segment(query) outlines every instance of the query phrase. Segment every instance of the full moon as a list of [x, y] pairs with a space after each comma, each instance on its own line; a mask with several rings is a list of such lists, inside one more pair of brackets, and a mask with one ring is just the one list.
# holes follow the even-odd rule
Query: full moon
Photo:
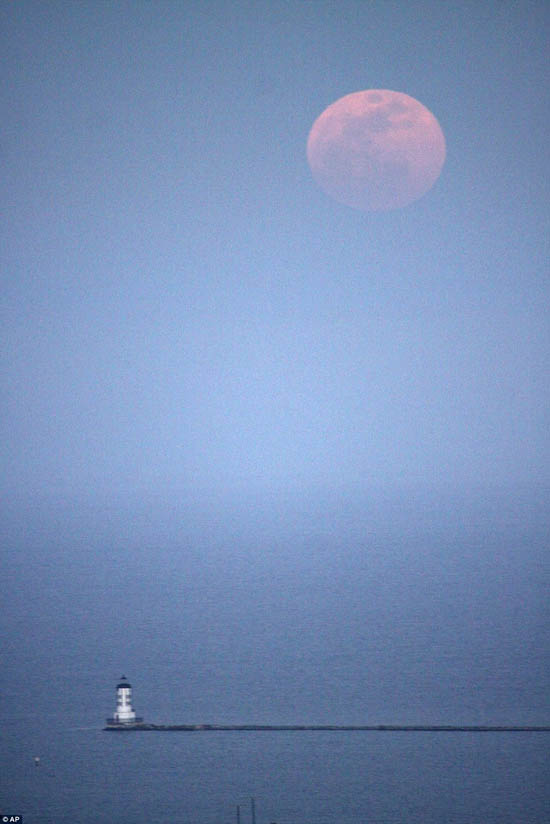
[[372, 89], [349, 94], [330, 104], [314, 122], [307, 141], [307, 157], [314, 179], [334, 200], [363, 211], [382, 211], [400, 208], [422, 197], [433, 185], [439, 176], [445, 160], [446, 151], [444, 135], [435, 116], [419, 101], [401, 92]]

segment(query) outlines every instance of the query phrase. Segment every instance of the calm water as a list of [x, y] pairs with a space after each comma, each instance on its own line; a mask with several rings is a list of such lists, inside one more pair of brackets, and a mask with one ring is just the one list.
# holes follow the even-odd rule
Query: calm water
[[[544, 733], [330, 733], [326, 732], [274, 733], [150, 733], [119, 735], [92, 729], [65, 729], [61, 726], [55, 733], [43, 734], [11, 724], [6, 737], [8, 757], [4, 774], [3, 812], [23, 814], [25, 824], [85, 824], [115, 822], [174, 824], [224, 824], [236, 821], [236, 804], [241, 805], [241, 824], [251, 821], [249, 799], [256, 798], [257, 824], [337, 824], [417, 822], [424, 824], [538, 824], [550, 820], [548, 781], [548, 751], [550, 736]], [[34, 767], [33, 755], [41, 755], [41, 766]]]
[[92, 824], [111, 822], [174, 824], [234, 824], [236, 805], [242, 805], [242, 824], [250, 824], [249, 797], [257, 799], [257, 824], [538, 824], [550, 821], [548, 758], [550, 734], [253, 732], [115, 734], [102, 732], [102, 721], [114, 711], [116, 681], [124, 672], [133, 684], [136, 713], [155, 723], [360, 724], [548, 724], [550, 625], [548, 620], [549, 496], [530, 493], [469, 500], [444, 499], [315, 503], [297, 513], [289, 506], [192, 510], [190, 505], [112, 502], [95, 510], [83, 506], [14, 508], [2, 527], [4, 604], [3, 662], [0, 771], [2, 812], [24, 814], [24, 824]]

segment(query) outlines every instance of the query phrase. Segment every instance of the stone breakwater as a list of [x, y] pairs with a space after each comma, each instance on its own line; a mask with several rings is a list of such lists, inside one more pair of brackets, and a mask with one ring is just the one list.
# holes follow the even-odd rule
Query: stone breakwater
[[550, 726], [519, 726], [515, 725], [505, 726], [465, 725], [319, 725], [266, 725], [248, 724], [232, 725], [210, 724], [176, 725], [161, 725], [145, 723], [111, 725], [105, 726], [104, 731], [128, 732], [133, 731], [183, 731], [187, 732], [210, 731], [264, 731], [268, 732], [287, 731], [331, 731], [344, 732], [361, 731], [384, 732], [550, 732]]

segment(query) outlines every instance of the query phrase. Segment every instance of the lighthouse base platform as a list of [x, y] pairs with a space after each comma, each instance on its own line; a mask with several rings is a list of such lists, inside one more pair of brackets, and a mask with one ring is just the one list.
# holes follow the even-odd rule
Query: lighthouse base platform
[[135, 717], [132, 721], [124, 722], [119, 721], [113, 717], [105, 719], [107, 726], [103, 729], [122, 729], [133, 728], [137, 725], [143, 725], [143, 717]]

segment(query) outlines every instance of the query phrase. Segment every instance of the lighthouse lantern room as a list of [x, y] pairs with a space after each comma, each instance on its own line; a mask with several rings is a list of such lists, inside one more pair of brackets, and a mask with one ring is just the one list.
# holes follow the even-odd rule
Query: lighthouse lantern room
[[116, 687], [117, 697], [116, 709], [112, 718], [107, 719], [108, 726], [124, 726], [133, 725], [143, 722], [143, 718], [137, 718], [132, 705], [132, 688], [125, 676], [122, 676]]

